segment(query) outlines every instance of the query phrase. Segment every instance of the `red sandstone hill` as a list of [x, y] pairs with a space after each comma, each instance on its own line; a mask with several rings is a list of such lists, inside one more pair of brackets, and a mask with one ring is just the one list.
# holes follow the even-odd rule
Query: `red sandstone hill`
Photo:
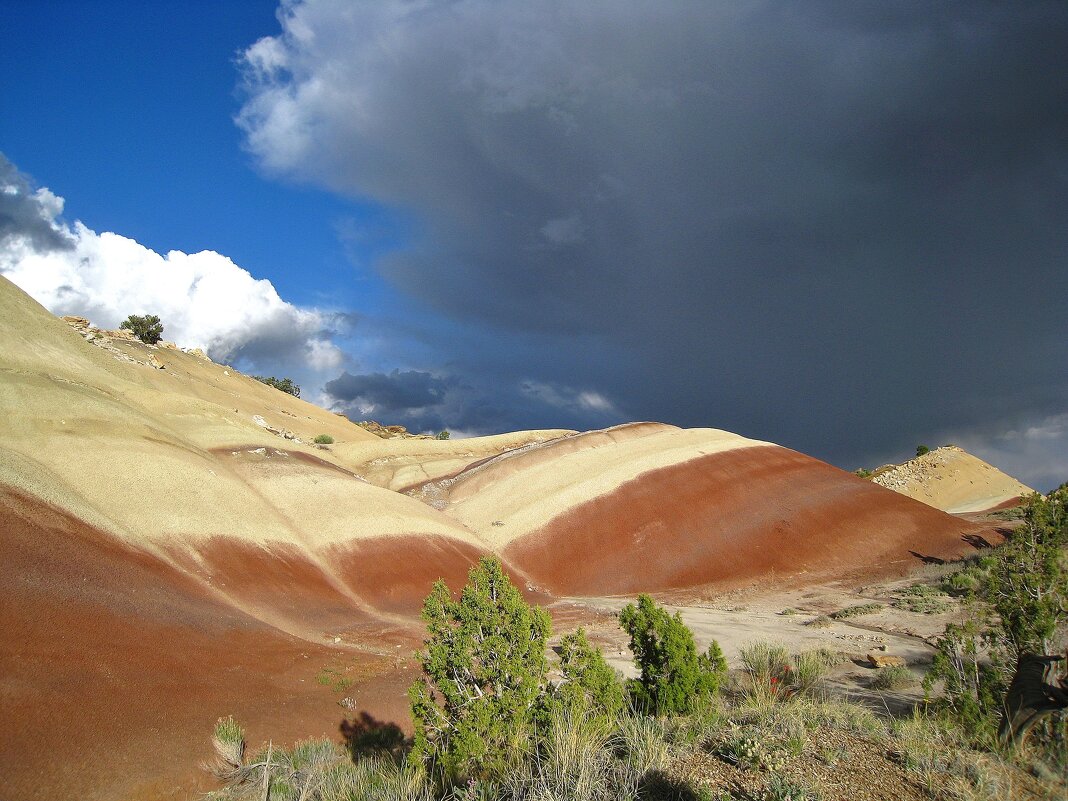
[[[469, 565], [485, 552], [497, 552], [532, 599], [730, 586], [740, 583], [796, 583], [818, 578], [901, 573], [922, 558], [960, 554], [979, 528], [791, 450], [720, 431], [642, 423], [596, 432], [525, 432], [468, 440], [384, 440], [333, 414], [194, 354], [76, 330], [0, 278], [0, 557], [0, 720], [6, 739], [0, 754], [0, 799], [189, 797], [211, 725], [220, 714], [240, 716], [254, 738], [335, 734], [343, 711], [321, 685], [343, 674], [354, 704], [384, 718], [403, 716], [411, 653], [421, 638], [418, 609], [434, 578], [459, 588]], [[328, 449], [311, 444], [323, 432], [336, 440]]]

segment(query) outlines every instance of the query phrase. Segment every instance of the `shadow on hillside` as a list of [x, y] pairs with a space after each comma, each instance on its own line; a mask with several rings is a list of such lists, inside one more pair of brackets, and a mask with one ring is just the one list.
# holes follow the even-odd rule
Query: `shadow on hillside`
[[[976, 549], [988, 549], [994, 546], [983, 536], [976, 534], [967, 534], [963, 536], [963, 540]], [[998, 533], [1001, 533], [1000, 529]]]
[[928, 565], [945, 565], [947, 561], [941, 558], [922, 554], [916, 551], [910, 550], [909, 553], [916, 558]]
[[346, 719], [341, 722], [339, 728], [344, 740], [344, 745], [355, 763], [362, 757], [376, 755], [386, 755], [398, 760], [411, 743], [406, 739], [402, 730], [397, 724], [379, 720], [364, 710], [353, 719]]
[[653, 769], [646, 773], [640, 780], [637, 797], [643, 801], [698, 801], [699, 796], [688, 782], [670, 776], [661, 770]]

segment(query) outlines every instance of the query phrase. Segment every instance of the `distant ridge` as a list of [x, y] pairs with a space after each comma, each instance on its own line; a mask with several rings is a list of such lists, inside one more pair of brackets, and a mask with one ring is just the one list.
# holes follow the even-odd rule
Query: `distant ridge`
[[899, 465], [889, 465], [877, 469], [871, 479], [874, 483], [947, 512], [962, 513], [985, 511], [1017, 501], [1021, 497], [1036, 491], [955, 445], [945, 445]]

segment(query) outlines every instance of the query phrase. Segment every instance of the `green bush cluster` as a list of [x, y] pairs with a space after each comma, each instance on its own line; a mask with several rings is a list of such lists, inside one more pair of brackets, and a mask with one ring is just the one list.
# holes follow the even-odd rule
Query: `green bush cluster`
[[629, 636], [640, 678], [625, 683], [581, 629], [562, 638], [559, 653], [563, 682], [556, 688], [549, 682], [545, 645], [551, 631], [547, 613], [527, 604], [496, 558], [485, 557], [472, 571], [459, 599], [454, 599], [443, 582], [436, 583], [424, 605], [423, 616], [429, 630], [422, 658], [422, 677], [409, 689], [414, 725], [414, 742], [408, 759], [425, 769], [437, 788], [455, 787], [470, 781], [497, 781], [522, 768], [522, 755], [545, 748], [545, 738], [566, 716], [605, 720], [607, 726], [623, 726], [627, 747], [639, 761], [649, 762], [655, 742], [663, 745], [663, 732], [649, 729], [651, 717], [632, 720], [631, 708], [653, 715], [672, 715], [690, 711], [716, 691], [726, 674], [726, 661], [717, 643], [699, 655], [691, 631], [645, 594], [620, 612], [620, 623]]
[[[961, 622], [947, 625], [944, 635], [938, 640], [932, 666], [924, 680], [924, 687], [934, 707], [958, 725], [973, 742], [991, 745], [1001, 716], [1004, 695], [1019, 658], [1025, 654], [1053, 654], [1063, 645], [1068, 625], [1068, 485], [1063, 485], [1046, 497], [1036, 494], [1028, 498], [1023, 510], [1023, 524], [1009, 533], [1007, 541], [954, 577], [952, 587], [962, 594], [967, 617]], [[1059, 736], [1047, 731], [1047, 739], [1063, 738], [1068, 727], [1062, 719]], [[935, 686], [942, 686], [942, 692], [934, 697]]]
[[863, 604], [857, 605], [845, 608], [832, 614], [831, 617], [836, 620], [842, 620], [876, 613], [884, 609], [884, 604], [876, 602], [870, 602]]
[[253, 376], [256, 380], [268, 385], [293, 396], [299, 398], [301, 390], [299, 386], [297, 385], [288, 377], [279, 379], [273, 376]]
[[896, 608], [922, 614], [939, 614], [947, 611], [953, 606], [949, 597], [939, 589], [928, 584], [918, 583], [899, 591], [892, 604]]
[[315, 437], [313, 441], [315, 444], [328, 445], [334, 443], [334, 439], [331, 435], [325, 434], [320, 434]]
[[156, 344], [161, 340], [164, 327], [158, 316], [154, 315], [139, 316], [130, 314], [120, 325], [120, 329], [131, 331], [139, 340], [147, 344]]
[[[562, 684], [550, 683], [546, 645], [551, 632], [548, 614], [527, 604], [497, 559], [486, 557], [475, 566], [457, 599], [443, 582], [436, 582], [422, 609], [428, 632], [421, 658], [422, 676], [409, 690], [415, 734], [405, 756], [399, 730], [358, 742], [371, 748], [351, 749], [356, 761], [327, 741], [310, 741], [285, 751], [264, 750], [247, 760], [243, 733], [232, 720], [221, 721], [215, 732], [216, 772], [237, 799], [248, 787], [277, 799], [395, 798], [428, 801], [433, 798], [515, 800], [563, 798], [590, 801], [662, 797], [649, 792], [668, 763], [669, 748], [686, 744], [762, 774], [759, 798], [792, 800], [813, 797], [790, 764], [810, 747], [812, 733], [823, 727], [870, 737], [884, 730], [869, 710], [821, 699], [823, 679], [840, 657], [825, 649], [792, 655], [777, 643], [753, 643], [743, 648], [735, 714], [715, 694], [726, 677], [726, 663], [716, 642], [701, 654], [679, 613], [671, 614], [644, 594], [620, 611], [619, 623], [629, 636], [639, 677], [625, 684], [581, 629], [564, 637], [559, 647]], [[1009, 665], [1021, 652], [1046, 650], [1063, 635], [1068, 587], [1064, 550], [1068, 542], [1067, 488], [1046, 498], [1032, 498], [1023, 525], [1006, 543], [970, 567], [969, 619], [946, 628], [924, 686], [930, 697], [937, 685], [943, 692], [930, 702], [938, 716], [914, 718], [911, 740], [894, 746], [907, 768], [929, 777], [945, 763], [947, 750], [992, 741]], [[871, 686], [891, 690], [911, 680], [907, 670], [884, 668]], [[929, 588], [906, 592], [904, 597], [928, 597], [936, 592]], [[352, 731], [378, 733], [367, 724]]]

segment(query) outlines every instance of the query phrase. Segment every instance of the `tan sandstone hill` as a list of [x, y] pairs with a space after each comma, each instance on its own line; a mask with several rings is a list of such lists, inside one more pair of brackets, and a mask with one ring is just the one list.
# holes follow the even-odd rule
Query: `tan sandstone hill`
[[[459, 440], [384, 439], [347, 420], [193, 353], [98, 331], [82, 320], [60, 321], [0, 276], [0, 573], [0, 798], [187, 798], [198, 785], [197, 762], [207, 757], [205, 736], [219, 715], [236, 714], [252, 738], [334, 735], [344, 711], [322, 686], [343, 673], [352, 707], [386, 719], [404, 720], [411, 655], [423, 635], [417, 612], [434, 579], [460, 587], [470, 566], [481, 554], [496, 552], [532, 600], [546, 604], [556, 596], [730, 587], [740, 583], [799, 584], [817, 577], [902, 574], [921, 558], [959, 555], [978, 527], [791, 450], [722, 431], [639, 423], [593, 432], [547, 430]], [[319, 433], [334, 437], [329, 447], [312, 444]]]
[[1021, 497], [1034, 493], [1034, 490], [982, 460], [953, 445], [946, 445], [899, 465], [883, 467], [876, 471], [871, 480], [879, 485], [942, 510], [955, 514], [990, 510], [1003, 505], [1015, 505]]

